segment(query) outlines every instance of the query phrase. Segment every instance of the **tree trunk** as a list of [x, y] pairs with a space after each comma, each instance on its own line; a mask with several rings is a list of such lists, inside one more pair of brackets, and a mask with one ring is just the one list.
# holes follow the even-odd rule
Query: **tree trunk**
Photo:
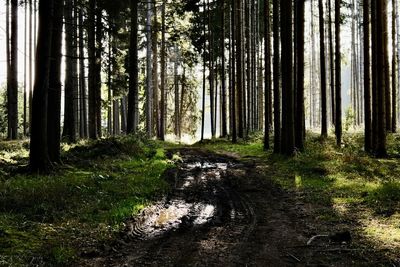
[[325, 49], [325, 41], [324, 16], [323, 5], [322, 0], [319, 0], [319, 18], [320, 40], [320, 58], [321, 80], [321, 106], [322, 110], [321, 133], [322, 138], [327, 138], [328, 134], [327, 101], [327, 95], [326, 76], [326, 72]]
[[281, 0], [281, 32], [282, 54], [285, 55], [282, 59], [282, 93], [283, 91], [282, 99], [283, 103], [282, 105], [283, 109], [282, 116], [282, 153], [286, 155], [293, 155], [295, 146], [294, 117], [294, 97], [292, 76], [293, 66], [293, 55], [292, 21], [292, 0]]
[[47, 126], [48, 88], [49, 80], [50, 60], [53, 25], [53, 13], [52, 15], [54, 0], [40, 0], [39, 5], [39, 26], [38, 41], [36, 51], [36, 55], [35, 82], [33, 95], [32, 110], [31, 141], [30, 144], [30, 169], [34, 172], [41, 171], [45, 171], [49, 169], [50, 165], [48, 154]]
[[336, 119], [335, 125], [336, 141], [338, 146], [341, 146], [342, 140], [342, 109], [341, 104], [342, 106], [341, 89], [341, 58], [340, 35], [340, 29], [341, 19], [340, 10], [340, 6], [341, 0], [335, 0], [335, 43], [336, 41], [335, 48], [335, 83], [336, 89], [335, 93]]
[[96, 18], [95, 14], [96, 4], [96, 0], [89, 0], [88, 19], [88, 26], [87, 30], [88, 34], [88, 45], [89, 67], [89, 102], [88, 100], [89, 108], [89, 138], [94, 139], [98, 138], [97, 128], [96, 105], [96, 82], [97, 84], [96, 77], [96, 47], [95, 26], [95, 22]]
[[302, 151], [304, 148], [305, 135], [304, 131], [305, 125], [304, 97], [304, 27], [305, 5], [305, 0], [296, 0], [296, 10], [297, 15], [296, 28], [296, 61], [296, 77], [295, 81], [296, 83], [296, 94], [295, 131], [295, 145], [298, 150]]
[[102, 59], [103, 45], [102, 41], [103, 37], [102, 10], [101, 7], [97, 6], [96, 11], [96, 50], [95, 55], [96, 59], [95, 64], [96, 68], [95, 74], [96, 82], [95, 86], [96, 116], [97, 136], [100, 138], [102, 135], [102, 116], [101, 118], [102, 106], [101, 108], [102, 100], [101, 92], [102, 82], [101, 75], [102, 71], [101, 66], [102, 68]]
[[376, 59], [377, 81], [377, 123], [376, 125], [377, 129], [376, 156], [380, 157], [384, 157], [387, 155], [386, 146], [386, 121], [385, 94], [386, 90], [385, 67], [386, 58], [387, 54], [385, 54], [385, 36], [388, 33], [384, 31], [385, 27], [384, 23], [385, 21], [385, 16], [387, 5], [387, 0], [376, 1], [376, 32], [377, 36], [376, 49]]
[[160, 124], [160, 132], [159, 139], [161, 140], [165, 140], [166, 118], [166, 80], [165, 76], [166, 68], [166, 49], [165, 45], [166, 41], [165, 39], [166, 27], [165, 21], [166, 17], [165, 11], [166, 7], [166, 0], [163, 1], [162, 10], [162, 26], [161, 32], [162, 36], [161, 45], [161, 96], [161, 102], [160, 107], [161, 105]]
[[11, 0], [11, 28], [10, 49], [9, 70], [10, 68], [8, 79], [9, 80], [8, 85], [9, 83], [7, 98], [7, 102], [8, 106], [7, 110], [8, 118], [8, 140], [14, 140], [18, 139], [18, 0]]
[[265, 102], [264, 100], [265, 106], [264, 104], [265, 109], [264, 114], [264, 127], [265, 131], [264, 136], [264, 150], [268, 150], [270, 148], [269, 137], [270, 128], [269, 111], [271, 102], [269, 98], [271, 89], [271, 56], [270, 21], [270, 4], [269, 0], [265, 0], [264, 3], [264, 54], [265, 60], [265, 83], [264, 87], [265, 89], [264, 94]]
[[80, 138], [88, 138], [87, 113], [86, 88], [86, 74], [85, 70], [84, 37], [84, 27], [83, 12], [81, 8], [79, 11], [79, 67], [80, 65], [79, 73], [79, 77], [80, 99]]
[[76, 140], [75, 115], [74, 112], [76, 110], [75, 103], [75, 98], [74, 91], [76, 78], [74, 76], [74, 40], [75, 38], [74, 33], [75, 31], [73, 23], [73, 0], [69, 1], [66, 1], [64, 12], [65, 22], [65, 35], [66, 57], [65, 82], [64, 86], [65, 90], [64, 115], [64, 123], [63, 136], [67, 142], [74, 143]]
[[280, 75], [280, 31], [279, 33], [280, 25], [280, 0], [273, 0], [273, 41], [274, 51], [273, 66], [274, 100], [274, 153], [281, 153], [281, 106]]
[[49, 79], [48, 101], [47, 114], [47, 120], [48, 154], [50, 162], [61, 163], [60, 150], [60, 146], [61, 126], [60, 122], [61, 110], [61, 95], [62, 87], [61, 83], [62, 41], [63, 17], [63, 11], [64, 7], [62, 0], [54, 0], [54, 18], [52, 34]]
[[152, 7], [153, 3], [149, 1], [147, 2], [146, 23], [146, 47], [147, 51], [146, 58], [146, 66], [147, 70], [146, 77], [146, 109], [145, 107], [146, 113], [146, 130], [148, 138], [151, 138], [153, 135], [152, 121], [153, 122], [152, 116], [153, 100], [153, 87], [152, 80], [153, 82], [152, 73], [152, 46], [151, 48], [152, 40], [152, 29], [151, 25], [152, 15]]
[[160, 113], [159, 110], [159, 98], [158, 89], [159, 91], [158, 82], [158, 74], [159, 76], [158, 69], [158, 33], [159, 29], [157, 17], [157, 9], [155, 3], [153, 6], [153, 22], [152, 39], [153, 61], [153, 74], [152, 72], [153, 78], [153, 107], [152, 111], [153, 115], [153, 124], [155, 127], [156, 136], [159, 136], [160, 129], [159, 118]]
[[222, 29], [221, 46], [221, 99], [221, 137], [226, 137], [228, 133], [227, 130], [227, 112], [226, 91], [226, 79], [225, 48], [225, 9], [224, 0], [220, 0], [221, 6], [221, 25]]
[[397, 129], [397, 53], [400, 51], [397, 51], [396, 40], [396, 30], [398, 31], [400, 29], [396, 29], [397, 5], [396, 0], [392, 0], [392, 54], [392, 125], [391, 130], [394, 134], [395, 133]]
[[329, 15], [328, 13], [329, 27], [328, 25], [329, 33], [329, 53], [330, 61], [329, 59], [330, 65], [330, 79], [331, 99], [331, 119], [333, 126], [335, 123], [335, 94], [335, 78], [334, 63], [335, 65], [334, 58], [333, 37], [332, 22], [333, 24], [332, 19], [331, 0], [328, 0], [328, 9]]
[[363, 23], [364, 45], [364, 104], [365, 112], [364, 116], [365, 120], [365, 144], [364, 144], [366, 152], [371, 152], [372, 145], [372, 141], [371, 106], [371, 97], [370, 74], [370, 31], [369, 26], [370, 28], [369, 7], [369, 0], [363, 0]]

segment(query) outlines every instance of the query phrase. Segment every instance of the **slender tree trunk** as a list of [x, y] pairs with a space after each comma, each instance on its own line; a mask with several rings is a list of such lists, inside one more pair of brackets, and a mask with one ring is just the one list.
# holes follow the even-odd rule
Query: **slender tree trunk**
[[102, 59], [103, 45], [102, 41], [103, 37], [102, 10], [100, 6], [97, 6], [96, 11], [96, 50], [95, 55], [96, 59], [95, 63], [96, 69], [95, 75], [96, 81], [95, 93], [96, 109], [96, 116], [97, 136], [100, 138], [102, 135], [102, 109], [101, 105], [102, 101], [101, 89], [102, 85], [102, 80], [101, 76], [102, 70]]
[[146, 50], [147, 48], [146, 63], [147, 70], [146, 77], [146, 130], [148, 138], [151, 138], [153, 135], [153, 129], [152, 124], [153, 120], [152, 118], [153, 98], [152, 100], [153, 94], [152, 61], [152, 46], [151, 48], [152, 40], [152, 29], [151, 25], [152, 15], [152, 7], [153, 3], [149, 1], [147, 3], [146, 27]]
[[334, 66], [335, 62], [334, 61], [334, 55], [333, 40], [333, 36], [332, 23], [333, 25], [332, 16], [332, 10], [331, 0], [328, 0], [328, 9], [329, 15], [328, 13], [329, 27], [329, 53], [330, 61], [329, 59], [330, 65], [330, 80], [331, 100], [331, 113], [332, 121], [331, 119], [333, 126], [335, 123], [335, 79], [334, 74], [335, 76]]
[[54, 20], [52, 34], [49, 79], [47, 118], [48, 155], [51, 162], [61, 163], [60, 150], [61, 125], [60, 121], [61, 113], [61, 90], [62, 86], [61, 84], [62, 40], [63, 18], [63, 0], [54, 0]]
[[179, 134], [179, 112], [180, 108], [179, 97], [179, 91], [178, 72], [178, 55], [179, 51], [177, 46], [176, 44], [174, 49], [175, 51], [174, 70], [174, 96], [175, 104], [174, 123], [174, 133], [177, 138]]
[[327, 95], [326, 76], [325, 45], [325, 41], [324, 16], [323, 5], [322, 0], [319, 0], [319, 18], [320, 40], [320, 58], [321, 80], [321, 105], [322, 111], [321, 132], [321, 136], [325, 139], [328, 135], [328, 129], [327, 106]]
[[394, 134], [395, 133], [397, 129], [397, 56], [398, 50], [397, 52], [396, 37], [396, 30], [399, 31], [396, 27], [397, 7], [396, 0], [392, 0], [392, 54], [392, 125], [391, 130]]
[[28, 2], [25, 0], [24, 15], [24, 74], [23, 95], [23, 134], [25, 138], [27, 135], [27, 84], [27, 58], [28, 60], [27, 41], [28, 21]]
[[205, 128], [205, 119], [206, 99], [206, 38], [206, 5], [204, 1], [203, 8], [203, 34], [204, 38], [203, 49], [203, 70], [202, 99], [202, 117], [201, 134], [201, 138], [202, 142], [204, 140]]
[[89, 0], [88, 19], [88, 26], [87, 30], [88, 34], [88, 45], [89, 67], [89, 102], [88, 100], [89, 108], [89, 138], [94, 139], [98, 138], [97, 128], [96, 105], [96, 82], [97, 84], [96, 77], [96, 48], [95, 25], [96, 18], [95, 14], [96, 4], [96, 0]]
[[238, 121], [238, 137], [243, 139], [244, 135], [244, 123], [243, 108], [243, 104], [244, 100], [243, 95], [244, 90], [243, 85], [243, 48], [242, 41], [243, 43], [242, 34], [243, 23], [242, 18], [242, 0], [237, 0], [235, 5], [236, 9], [236, 16], [237, 20], [235, 29], [236, 35], [236, 79], [237, 81], [236, 86], [237, 104], [236, 102], [237, 107]]
[[389, 50], [388, 25], [388, 20], [387, 1], [389, 0], [384, 0], [383, 3], [384, 4], [383, 9], [383, 42], [384, 51], [383, 49], [384, 55], [384, 74], [385, 82], [384, 80], [385, 95], [384, 99], [385, 115], [386, 116], [385, 121], [386, 131], [392, 131], [392, 116], [391, 112], [392, 110], [391, 95], [391, 91], [390, 74], [389, 53], [388, 48]]
[[[29, 108], [28, 109], [29, 125], [32, 123], [32, 107], [33, 87], [33, 48], [34, 50], [33, 43], [33, 15], [32, 0], [29, 0], [29, 24], [28, 28], [29, 32], [29, 39], [28, 43], [29, 49], [29, 65], [28, 69], [29, 75], [29, 87], [28, 100], [28, 104]], [[29, 132], [31, 131], [30, 126], [29, 126]]]
[[11, 0], [11, 28], [10, 49], [9, 78], [8, 76], [9, 84], [7, 97], [8, 109], [7, 107], [8, 123], [8, 139], [13, 140], [18, 139], [18, 0]]
[[225, 28], [225, 1], [223, 0], [219, 2], [221, 3], [221, 5], [220, 10], [221, 8], [221, 25], [222, 29], [221, 46], [221, 96], [221, 126], [222, 130], [221, 133], [221, 137], [226, 137], [228, 133], [227, 130], [227, 112], [226, 91], [226, 65], [225, 60], [226, 62], [225, 55], [225, 37], [226, 33]]
[[283, 109], [282, 118], [282, 153], [286, 155], [292, 155], [295, 147], [294, 116], [294, 97], [292, 76], [293, 66], [293, 53], [292, 22], [292, 0], [281, 0], [281, 32], [282, 50], [282, 54], [285, 55], [282, 59], [282, 93], [283, 91], [282, 99], [283, 103], [282, 105]]
[[136, 132], [139, 123], [139, 119], [138, 86], [138, 1], [134, 0], [131, 0], [131, 25], [130, 40], [129, 63], [129, 84], [128, 107], [127, 132], [130, 134]]
[[363, 0], [363, 23], [364, 45], [364, 105], [365, 111], [364, 109], [365, 129], [365, 151], [371, 152], [372, 145], [372, 141], [371, 106], [371, 97], [370, 74], [370, 35], [369, 0]]
[[305, 134], [304, 130], [305, 126], [304, 96], [304, 27], [305, 5], [305, 0], [296, 0], [296, 10], [297, 15], [296, 28], [296, 35], [297, 39], [296, 46], [296, 59], [295, 61], [297, 65], [296, 68], [296, 92], [295, 133], [295, 145], [298, 150], [302, 151], [304, 148]]
[[232, 98], [231, 105], [231, 112], [232, 116], [231, 120], [232, 128], [232, 142], [235, 143], [237, 142], [237, 96], [238, 89], [237, 88], [238, 82], [236, 79], [237, 73], [236, 75], [237, 70], [236, 65], [237, 67], [236, 56], [236, 50], [241, 47], [237, 45], [237, 36], [236, 29], [238, 24], [236, 19], [237, 11], [237, 0], [232, 0], [232, 5], [231, 3], [232, 8], [231, 12], [232, 26], [231, 24], [232, 30], [231, 28], [232, 34], [232, 77], [231, 100]]
[[65, 80], [65, 88], [64, 119], [64, 123], [63, 136], [65, 140], [72, 143], [76, 141], [75, 115], [74, 112], [76, 110], [75, 103], [75, 98], [74, 91], [76, 78], [74, 76], [74, 40], [75, 38], [74, 33], [75, 31], [73, 23], [73, 1], [71, 0], [66, 2], [64, 13], [65, 21], [66, 25], [65, 30], [66, 61]]
[[340, 29], [341, 20], [340, 7], [340, 0], [335, 0], [335, 43], [336, 41], [335, 50], [335, 84], [336, 88], [335, 95], [336, 116], [335, 129], [337, 145], [341, 147], [342, 139], [342, 109], [341, 104], [342, 106], [341, 89], [341, 64]]
[[271, 89], [271, 57], [270, 20], [270, 4], [269, 0], [265, 0], [264, 3], [264, 41], [265, 47], [264, 45], [265, 68], [265, 84], [264, 86], [265, 90], [264, 95], [265, 99], [264, 126], [265, 131], [264, 136], [264, 150], [268, 150], [270, 148], [269, 137], [270, 128], [269, 113], [269, 107], [271, 102], [269, 98]]
[[280, 0], [273, 0], [273, 41], [274, 51], [273, 66], [274, 100], [274, 153], [281, 153], [281, 106], [280, 75], [280, 65], [281, 67], [280, 58], [280, 31], [279, 33], [280, 25]]
[[80, 100], [80, 108], [81, 106], [80, 115], [80, 138], [87, 138], [88, 136], [87, 114], [86, 87], [86, 81], [85, 62], [84, 43], [85, 45], [84, 38], [84, 28], [83, 11], [81, 8], [79, 11], [79, 64], [80, 68], [79, 73]]
[[385, 65], [386, 61], [385, 44], [386, 44], [385, 39], [387, 34], [384, 23], [387, 10], [387, 0], [376, 1], [376, 29], [377, 39], [376, 52], [377, 56], [376, 60], [377, 72], [377, 113], [378, 111], [377, 120], [377, 137], [376, 150], [375, 152], [378, 157], [384, 157], [387, 155], [386, 146], [386, 119], [385, 96], [386, 90]]
[[162, 26], [161, 32], [162, 36], [161, 45], [161, 95], [161, 104], [160, 125], [160, 134], [159, 139], [161, 140], [165, 140], [166, 118], [166, 80], [165, 76], [166, 66], [166, 58], [165, 60], [166, 54], [166, 49], [165, 45], [166, 41], [165, 39], [166, 27], [165, 21], [166, 17], [165, 11], [166, 5], [166, 0], [163, 1], [162, 10]]
[[158, 67], [158, 33], [159, 29], [157, 17], [157, 11], [156, 4], [154, 4], [153, 7], [153, 21], [152, 40], [153, 62], [153, 74], [152, 72], [153, 80], [153, 107], [152, 111], [153, 115], [153, 124], [155, 127], [156, 136], [158, 137], [160, 132], [160, 126], [159, 121], [160, 123], [159, 101], [159, 96], [158, 89], [159, 91], [158, 82], [158, 74], [159, 76]]
[[31, 135], [30, 150], [30, 169], [35, 172], [48, 170], [50, 166], [50, 162], [48, 154], [47, 125], [48, 89], [49, 79], [50, 61], [53, 26], [53, 13], [52, 15], [54, 0], [40, 0], [39, 5], [39, 27], [38, 42], [36, 52], [36, 67], [35, 82], [33, 95]]

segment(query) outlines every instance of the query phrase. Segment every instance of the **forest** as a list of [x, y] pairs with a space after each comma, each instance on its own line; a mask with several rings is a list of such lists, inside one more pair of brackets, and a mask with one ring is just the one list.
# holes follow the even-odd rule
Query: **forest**
[[400, 8], [397, 0], [5, 0], [0, 2], [0, 174], [0, 266], [400, 266], [400, 101]]

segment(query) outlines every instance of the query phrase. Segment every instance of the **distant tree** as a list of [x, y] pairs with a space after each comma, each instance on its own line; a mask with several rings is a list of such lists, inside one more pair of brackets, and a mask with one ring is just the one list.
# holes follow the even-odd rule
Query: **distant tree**
[[364, 112], [364, 116], [365, 122], [364, 120], [365, 128], [365, 142], [364, 146], [366, 152], [371, 152], [372, 146], [372, 131], [371, 108], [371, 101], [370, 68], [370, 11], [369, 0], [363, 0], [363, 30], [364, 40], [363, 45], [364, 43], [364, 108], [365, 108]]
[[282, 125], [282, 153], [286, 155], [293, 155], [295, 146], [294, 117], [294, 107], [293, 76], [293, 54], [292, 21], [292, 0], [282, 0], [280, 12], [281, 30], [282, 55], [286, 55], [282, 59]]
[[280, 0], [273, 0], [273, 48], [274, 52], [273, 63], [273, 76], [274, 98], [274, 153], [280, 153], [281, 149], [281, 98], [280, 83], [281, 79], [280, 66], [281, 66], [280, 61], [280, 31], [279, 33], [280, 25]]
[[326, 70], [325, 47], [325, 42], [324, 15], [323, 4], [322, 0], [318, 0], [319, 8], [319, 21], [320, 43], [320, 60], [321, 82], [321, 111], [322, 115], [321, 128], [321, 136], [325, 139], [328, 135], [328, 129], [327, 106], [327, 97], [326, 74]]
[[335, 105], [336, 113], [335, 111], [336, 120], [335, 125], [336, 141], [338, 146], [341, 146], [342, 140], [342, 109], [341, 86], [341, 45], [340, 40], [341, 14], [340, 10], [341, 6], [341, 0], [335, 0], [335, 84], [336, 88], [335, 93]]
[[128, 133], [135, 133], [137, 130], [139, 122], [139, 105], [138, 101], [139, 97], [138, 84], [138, 1], [134, 0], [130, 0], [131, 17], [130, 39], [129, 60], [129, 89], [128, 104], [128, 108], [127, 129]]

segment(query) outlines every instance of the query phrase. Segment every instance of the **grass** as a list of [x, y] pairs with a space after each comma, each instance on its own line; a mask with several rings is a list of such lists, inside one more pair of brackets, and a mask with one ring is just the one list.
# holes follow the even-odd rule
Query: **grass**
[[362, 151], [363, 136], [358, 134], [344, 135], [344, 148], [337, 148], [333, 137], [323, 141], [316, 135], [310, 133], [306, 143], [306, 150], [290, 158], [263, 151], [262, 142], [259, 137], [237, 144], [233, 144], [225, 140], [208, 142], [204, 146], [208, 149], [218, 152], [233, 153], [243, 158], [251, 157], [256, 158], [266, 165], [266, 175], [280, 186], [296, 195], [301, 194], [307, 202], [314, 204], [317, 219], [324, 223], [338, 223], [352, 221], [363, 226], [358, 230], [364, 237], [372, 242], [376, 242], [379, 246], [395, 248], [400, 252], [400, 160], [398, 156], [400, 152], [400, 135], [389, 135], [388, 140], [389, 153], [391, 157], [384, 159], [374, 158]]
[[172, 166], [172, 162], [165, 158], [163, 144], [132, 137], [123, 137], [93, 142], [83, 142], [73, 146], [63, 145], [63, 158], [64, 164], [51, 174], [47, 175], [23, 174], [15, 171], [19, 166], [27, 163], [27, 146], [26, 142], [0, 143], [0, 165], [4, 166], [0, 179], [0, 266], [25, 266], [29, 263], [54, 266], [73, 265], [78, 256], [79, 251], [96, 246], [113, 238], [123, 226], [123, 222], [137, 213], [147, 205], [168, 191], [168, 185], [162, 178], [163, 171]]

